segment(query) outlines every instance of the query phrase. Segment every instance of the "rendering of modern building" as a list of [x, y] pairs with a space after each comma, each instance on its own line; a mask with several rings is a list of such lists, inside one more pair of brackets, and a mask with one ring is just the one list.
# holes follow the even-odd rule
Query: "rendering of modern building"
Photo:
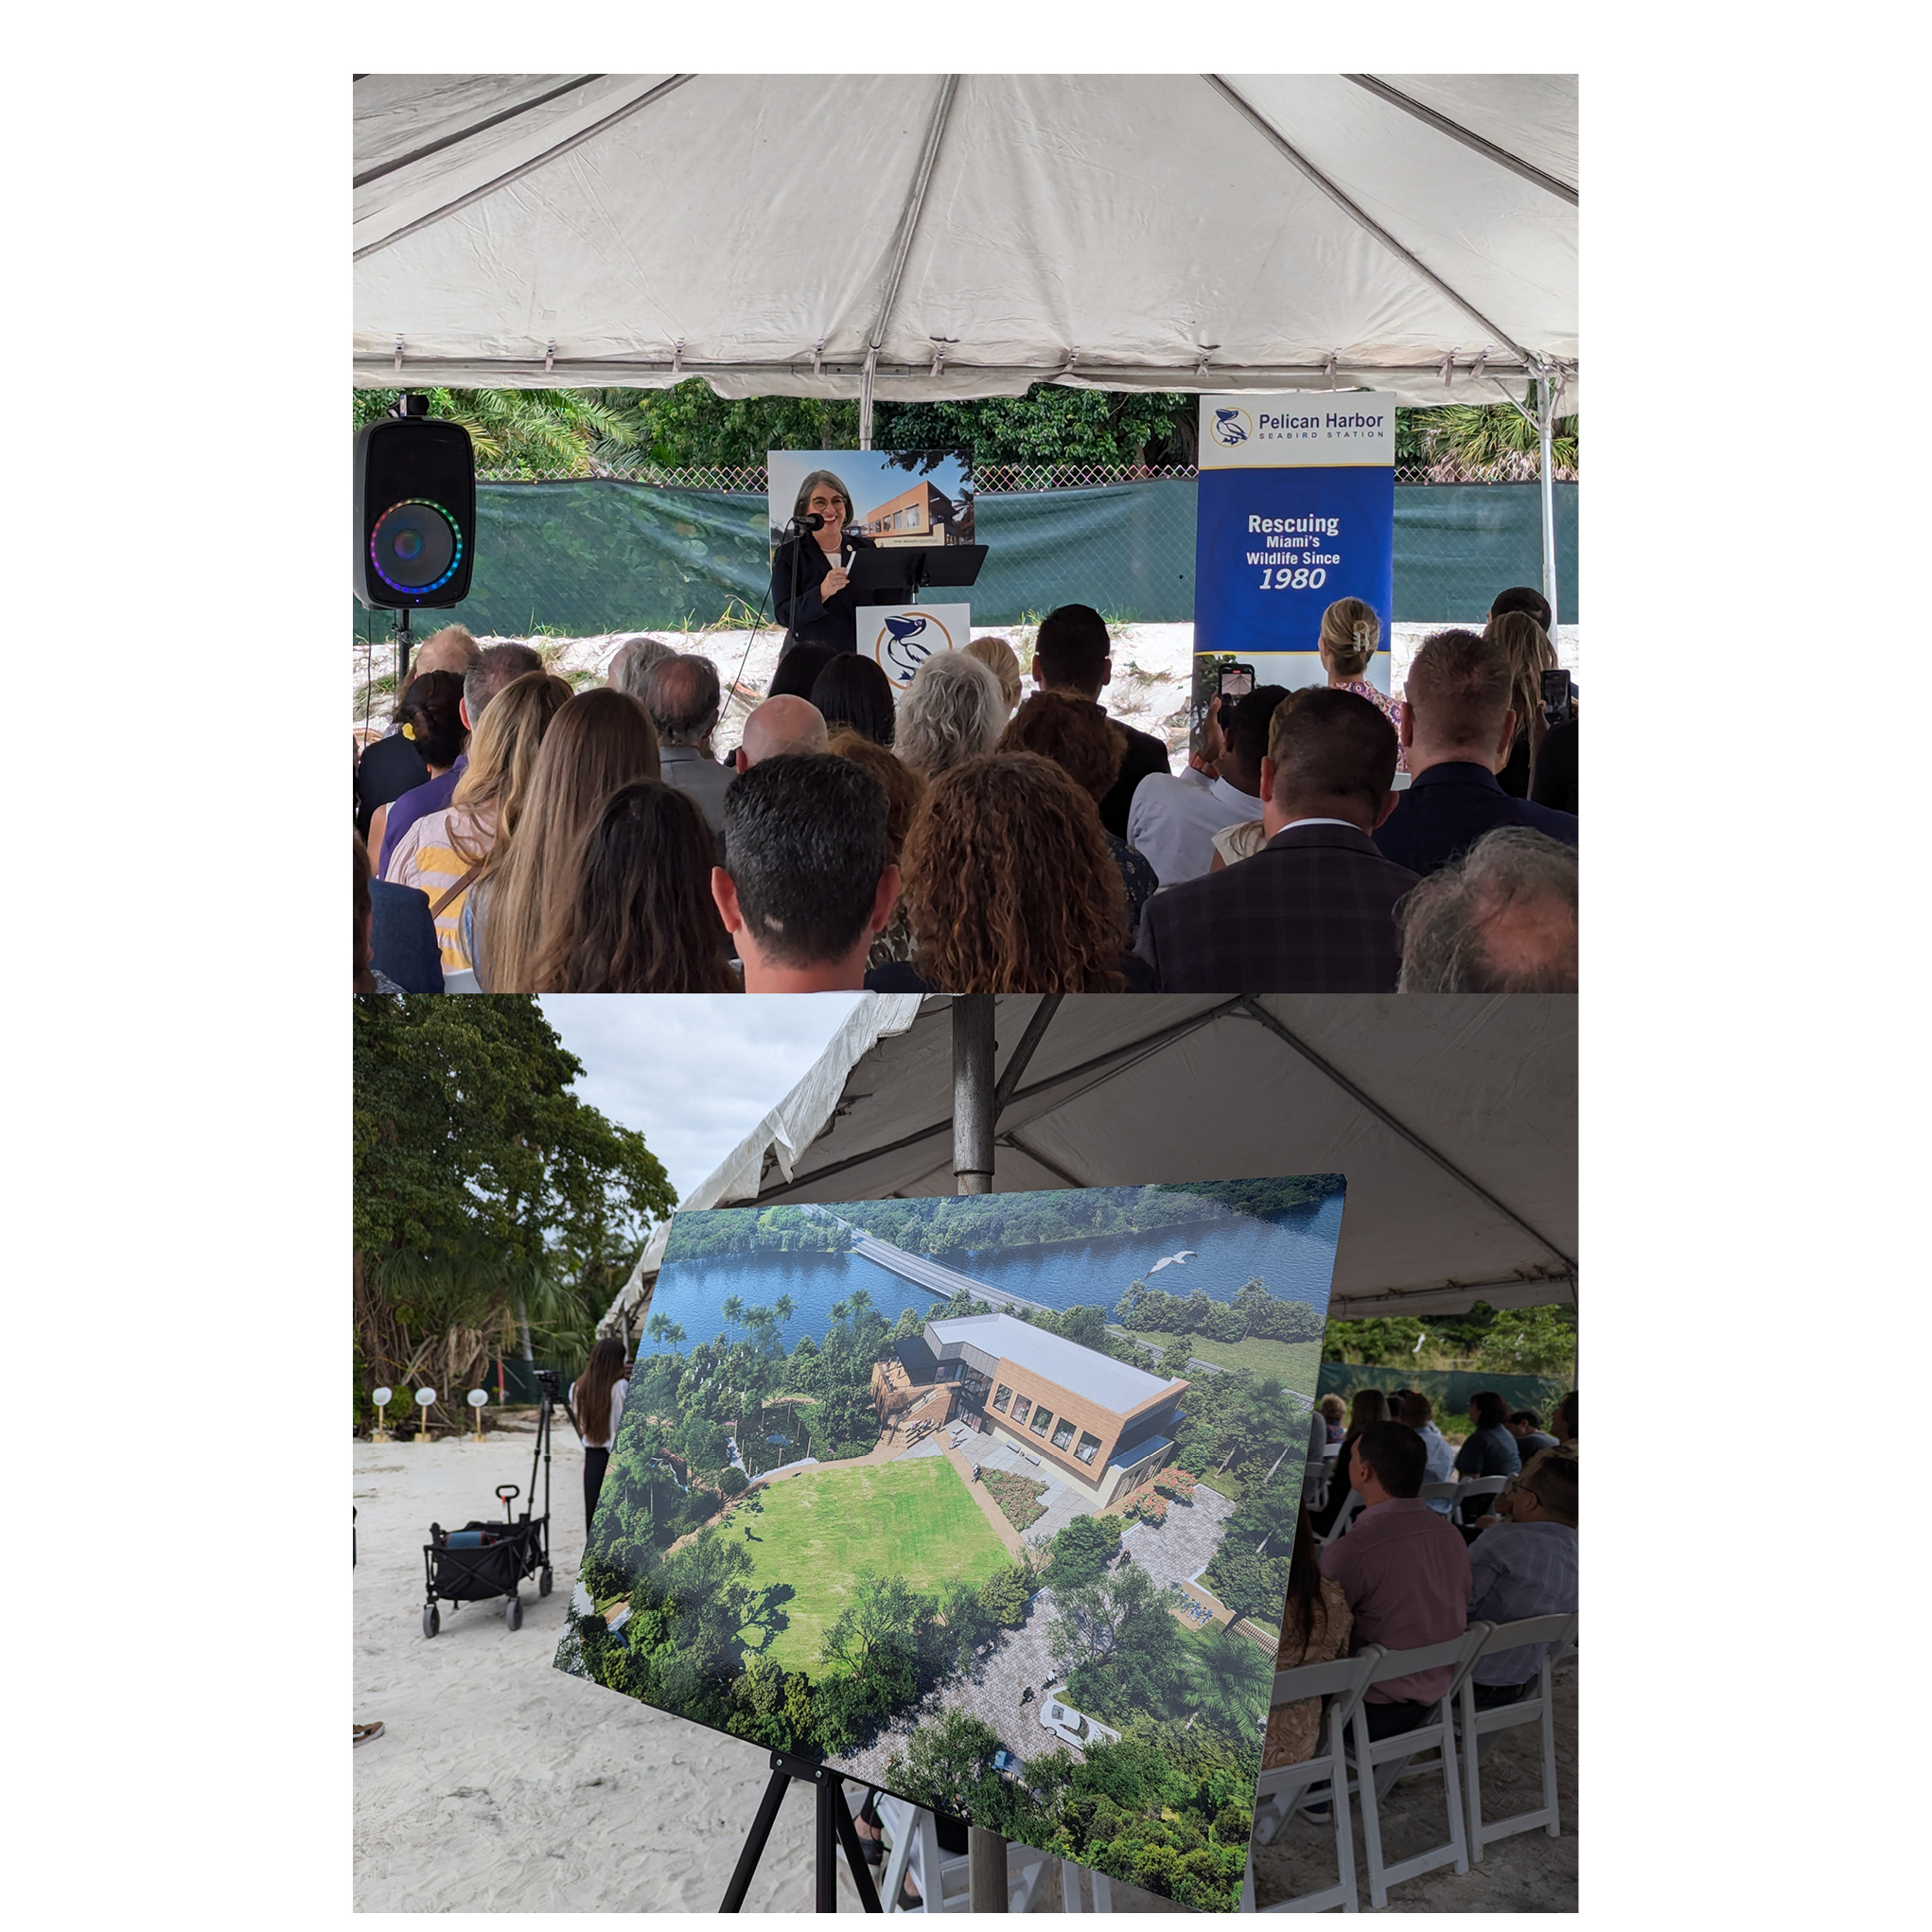
[[858, 521], [860, 529], [873, 537], [932, 543], [969, 540], [970, 530], [963, 536], [955, 527], [957, 511], [951, 499], [929, 481], [923, 479], [897, 496], [865, 512]]
[[1171, 1450], [1186, 1380], [1168, 1380], [1003, 1313], [928, 1321], [920, 1336], [899, 1345], [898, 1358], [911, 1385], [948, 1385], [954, 1393], [947, 1415], [1005, 1435], [1045, 1467], [1093, 1496], [1097, 1507], [1105, 1507], [1157, 1469]]

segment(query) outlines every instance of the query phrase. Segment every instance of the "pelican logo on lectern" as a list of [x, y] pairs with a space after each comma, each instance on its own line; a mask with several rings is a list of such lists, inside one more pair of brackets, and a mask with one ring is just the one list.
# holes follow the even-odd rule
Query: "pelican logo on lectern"
[[1232, 448], [1251, 439], [1253, 431], [1252, 419], [1244, 409], [1217, 407], [1211, 433], [1218, 444]]
[[944, 624], [935, 617], [907, 612], [885, 617], [870, 650], [875, 659], [898, 683], [908, 683], [931, 652], [955, 648]]

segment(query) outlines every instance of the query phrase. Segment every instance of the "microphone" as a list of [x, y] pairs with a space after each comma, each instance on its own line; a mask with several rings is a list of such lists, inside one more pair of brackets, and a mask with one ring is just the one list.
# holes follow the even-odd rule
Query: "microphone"
[[824, 526], [824, 518], [820, 514], [811, 513], [801, 518], [794, 518], [792, 527], [806, 531], [817, 531]]

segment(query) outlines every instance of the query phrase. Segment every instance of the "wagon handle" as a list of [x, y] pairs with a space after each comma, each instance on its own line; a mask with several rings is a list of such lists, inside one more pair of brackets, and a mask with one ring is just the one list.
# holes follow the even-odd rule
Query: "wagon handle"
[[513, 1501], [519, 1493], [518, 1485], [512, 1484], [497, 1484], [496, 1497], [504, 1504], [506, 1524], [512, 1520], [511, 1504]]

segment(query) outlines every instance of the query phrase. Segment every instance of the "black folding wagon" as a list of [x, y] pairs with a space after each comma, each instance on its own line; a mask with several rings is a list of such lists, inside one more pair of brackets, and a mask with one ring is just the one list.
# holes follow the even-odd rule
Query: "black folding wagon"
[[[506, 1598], [502, 1614], [510, 1630], [520, 1628], [523, 1608], [518, 1587], [523, 1580], [536, 1576], [539, 1597], [550, 1594], [553, 1579], [549, 1541], [550, 1505], [550, 1431], [553, 1402], [560, 1397], [555, 1375], [539, 1372], [540, 1406], [529, 1496], [521, 1515], [512, 1514], [520, 1489], [514, 1484], [500, 1484], [495, 1492], [505, 1509], [502, 1521], [472, 1520], [461, 1529], [447, 1531], [432, 1522], [428, 1544], [424, 1544], [426, 1596], [421, 1618], [424, 1638], [435, 1637], [440, 1629], [439, 1602], [461, 1604]], [[543, 1468], [544, 1514], [532, 1515], [539, 1461]]]

